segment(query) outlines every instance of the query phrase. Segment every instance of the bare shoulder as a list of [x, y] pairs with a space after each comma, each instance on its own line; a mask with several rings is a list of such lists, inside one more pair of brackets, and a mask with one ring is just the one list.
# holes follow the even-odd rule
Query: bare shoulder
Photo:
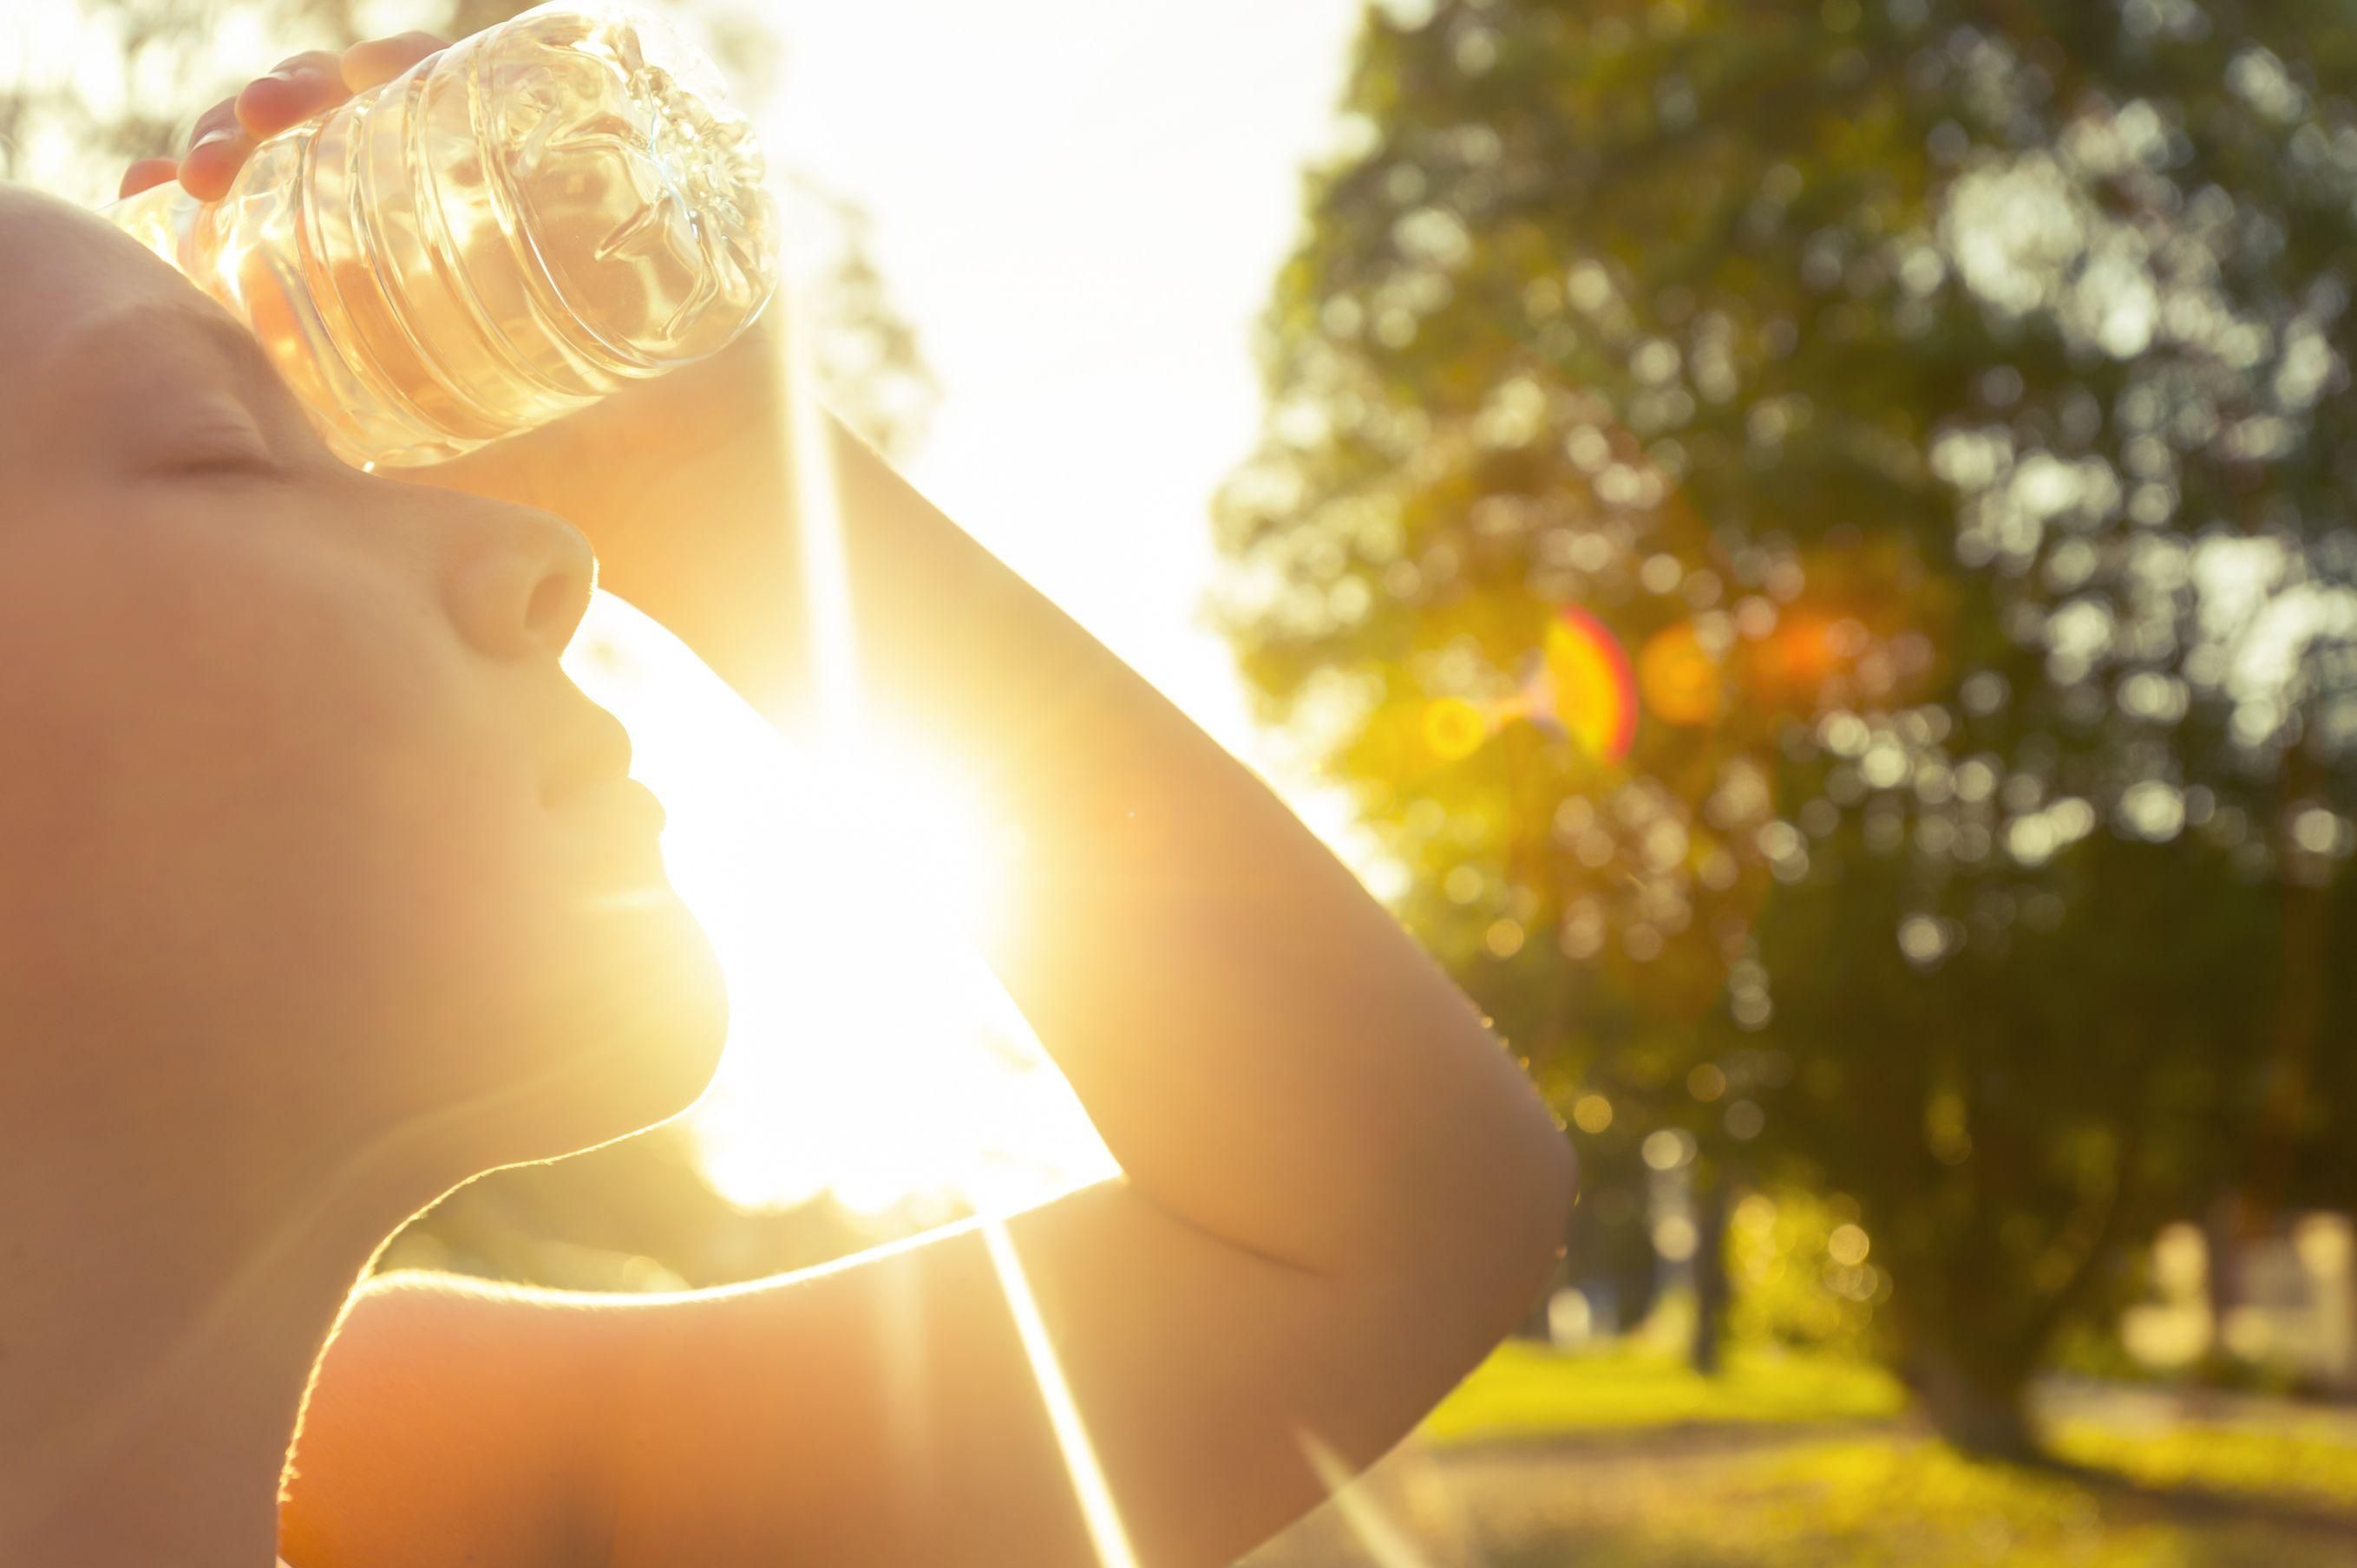
[[594, 1560], [608, 1521], [600, 1517], [595, 1426], [615, 1395], [604, 1374], [616, 1366], [617, 1316], [594, 1310], [595, 1297], [529, 1291], [440, 1275], [404, 1273], [371, 1281], [357, 1294], [322, 1359], [298, 1433], [280, 1514], [282, 1568], [317, 1563], [391, 1568], [425, 1563], [471, 1561], [532, 1567]]

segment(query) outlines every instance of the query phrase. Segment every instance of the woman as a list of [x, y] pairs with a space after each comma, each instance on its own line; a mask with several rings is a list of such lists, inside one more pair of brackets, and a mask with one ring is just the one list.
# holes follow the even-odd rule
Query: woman
[[[712, 1069], [726, 1016], [709, 950], [666, 886], [619, 731], [558, 670], [593, 577], [662, 618], [763, 711], [790, 722], [804, 686], [798, 648], [774, 334], [459, 463], [396, 478], [343, 467], [231, 321], [156, 259], [88, 213], [0, 188], [0, 1025], [12, 1054], [0, 1135], [0, 1563], [86, 1568], [417, 1568], [443, 1564], [1091, 1564], [1098, 1550], [981, 1232], [965, 1226], [825, 1270], [727, 1290], [637, 1299], [511, 1291], [409, 1273], [355, 1285], [385, 1237], [480, 1171], [589, 1147], [678, 1114]], [[1138, 1563], [1222, 1564], [1320, 1499], [1330, 1467], [1377, 1456], [1520, 1318], [1554, 1262], [1574, 1182], [1562, 1133], [1458, 993], [1259, 782], [849, 436], [834, 432], [863, 673], [877, 698], [950, 744], [1023, 834], [1011, 918], [986, 954], [1080, 1094], [1125, 1175], [1016, 1218], [1009, 1230]], [[203, 117], [186, 157], [135, 165], [125, 191], [170, 177], [217, 197], [254, 141], [399, 71], [437, 45], [417, 36], [292, 59]]]

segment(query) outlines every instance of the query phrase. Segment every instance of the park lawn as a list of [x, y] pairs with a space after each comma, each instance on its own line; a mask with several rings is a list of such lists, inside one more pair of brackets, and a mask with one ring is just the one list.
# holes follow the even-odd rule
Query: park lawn
[[1629, 1427], [1570, 1444], [1413, 1444], [1353, 1488], [1355, 1504], [1328, 1508], [1251, 1560], [1249, 1568], [1369, 1568], [1377, 1563], [1424, 1568], [2357, 1568], [2357, 1498], [2333, 1510], [2298, 1500], [2249, 1497], [2238, 1506], [2097, 1475], [1977, 1463], [1900, 1426], [1867, 1435], [1795, 1434], [1782, 1443], [1765, 1426], [1737, 1429], [1763, 1441], [1721, 1447], [1690, 1426]]
[[1854, 1420], [1890, 1417], [1904, 1406], [1903, 1390], [1881, 1369], [1850, 1359], [1757, 1349], [1733, 1349], [1719, 1378], [1703, 1378], [1676, 1358], [1641, 1347], [1620, 1346], [1569, 1355], [1523, 1339], [1504, 1343], [1428, 1416], [1421, 1435], [1440, 1444], [1606, 1429], [1703, 1423]]
[[2083, 1423], [2064, 1423], [2048, 1434], [2052, 1452], [2066, 1462], [2113, 1474], [2146, 1488], [2192, 1489], [2228, 1495], [2307, 1500], [2357, 1515], [2357, 1445], [2297, 1431], [2181, 1429], [2154, 1435], [2126, 1435]]
[[[1622, 1346], [1568, 1355], [1521, 1341], [1502, 1347], [1432, 1415], [1418, 1438], [1364, 1483], [1363, 1495], [1397, 1539], [1415, 1543], [1417, 1565], [1480, 1563], [1488, 1568], [2357, 1568], [2357, 1446], [2319, 1429], [2178, 1429], [2134, 1434], [2069, 1422], [2053, 1432], [2055, 1453], [2069, 1467], [2033, 1469], [1965, 1460], [1901, 1421], [1902, 1391], [1881, 1369], [1835, 1359], [1738, 1350], [1719, 1380], [1704, 1380], [1657, 1349]], [[1328, 1568], [1384, 1561], [1337, 1509], [1253, 1560], [1255, 1568]]]
[[1584, 1568], [1810, 1568], [1822, 1563], [1864, 1568], [2345, 1568], [2357, 1562], [2357, 1534], [2295, 1517], [2225, 1512], [2075, 1476], [1972, 1462], [1929, 1440], [1819, 1442], [1679, 1475], [1674, 1489], [1634, 1519], [1559, 1520], [1555, 1529], [1502, 1545], [1495, 1568], [1535, 1568], [1576, 1562]]

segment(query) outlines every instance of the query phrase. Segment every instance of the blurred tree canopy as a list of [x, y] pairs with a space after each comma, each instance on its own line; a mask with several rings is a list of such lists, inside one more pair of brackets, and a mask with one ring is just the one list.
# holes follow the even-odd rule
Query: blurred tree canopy
[[[2357, 447], [2347, 389], [2357, 247], [2357, 16], [2341, 0], [1386, 0], [1368, 12], [1333, 158], [1310, 178], [1308, 225], [1265, 319], [1265, 438], [1221, 497], [1222, 618], [1267, 714], [1309, 736], [1414, 881], [1402, 914], [1458, 973], [1612, 1166], [1662, 1130], [1645, 1160], [1803, 1179], [1856, 1207], [1870, 1257], [1851, 1270], [1878, 1338], [1947, 1434], [1971, 1448], [2029, 1452], [2020, 1390], [2059, 1326], [2101, 1296], [2123, 1245], [2231, 1190], [2252, 1205], [2353, 1203], [2350, 861], [2357, 729]], [[1591, 617], [1620, 644], [1641, 713], [1624, 755], [1595, 720], [1614, 687], [1564, 662]]]

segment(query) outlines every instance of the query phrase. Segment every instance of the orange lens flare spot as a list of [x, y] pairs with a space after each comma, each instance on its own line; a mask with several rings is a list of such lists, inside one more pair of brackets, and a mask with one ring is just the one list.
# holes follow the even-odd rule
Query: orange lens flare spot
[[1561, 611], [1548, 628], [1544, 650], [1544, 668], [1554, 693], [1556, 718], [1572, 739], [1592, 757], [1617, 762], [1626, 756], [1634, 738], [1639, 694], [1627, 656], [1612, 634], [1588, 612], [1571, 607]]
[[1720, 661], [1704, 648], [1693, 622], [1684, 621], [1660, 630], [1645, 642], [1638, 658], [1638, 680], [1647, 711], [1663, 723], [1681, 727], [1708, 725], [1720, 717], [1725, 702]]
[[1785, 701], [1813, 699], [1821, 686], [1843, 663], [1838, 626], [1831, 618], [1813, 611], [1789, 613], [1753, 654], [1750, 682], [1763, 698]]
[[1446, 697], [1431, 703], [1425, 711], [1422, 728], [1425, 743], [1433, 754], [1444, 761], [1455, 761], [1471, 754], [1480, 746], [1491, 733], [1491, 724], [1483, 710], [1469, 701]]

